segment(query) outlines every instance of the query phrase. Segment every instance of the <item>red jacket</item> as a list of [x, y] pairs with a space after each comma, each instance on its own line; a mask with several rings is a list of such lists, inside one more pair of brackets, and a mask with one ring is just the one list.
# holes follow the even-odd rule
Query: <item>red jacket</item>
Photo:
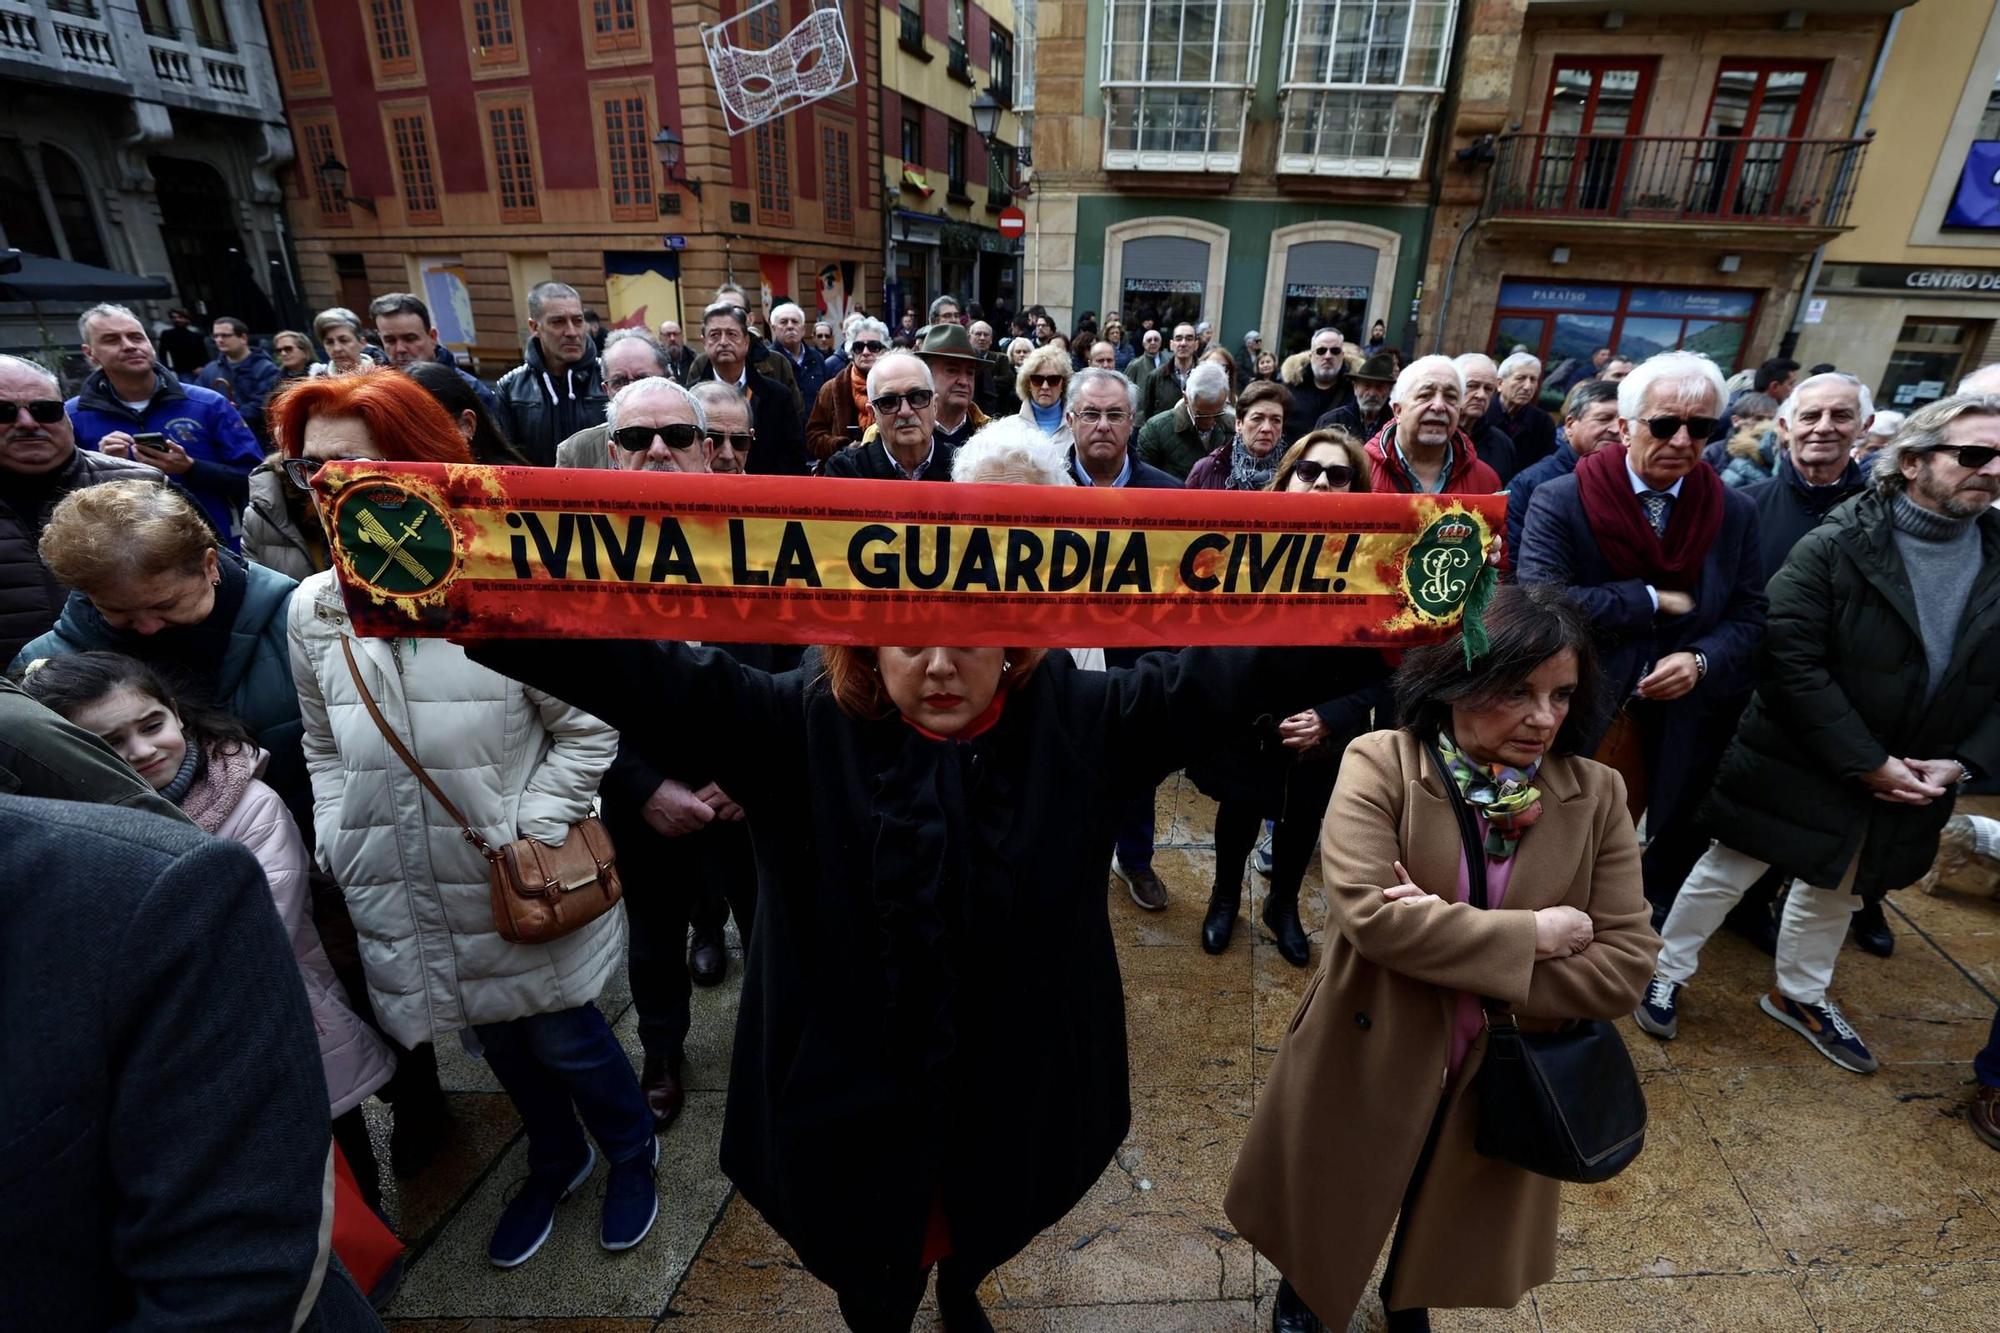
[[[1498, 475], [1492, 467], [1480, 461], [1469, 437], [1461, 430], [1454, 433], [1451, 471], [1440, 493], [1447, 494], [1491, 494], [1503, 489]], [[1380, 493], [1414, 493], [1418, 488], [1407, 483], [1401, 464], [1393, 461], [1389, 445], [1396, 429], [1396, 421], [1392, 418], [1365, 446], [1372, 474], [1371, 490]]]

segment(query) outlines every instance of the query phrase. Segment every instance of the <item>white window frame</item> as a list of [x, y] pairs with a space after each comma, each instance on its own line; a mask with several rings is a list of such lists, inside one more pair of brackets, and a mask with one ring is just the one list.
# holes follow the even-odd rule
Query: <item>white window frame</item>
[[[1406, 16], [1398, 81], [1391, 83], [1292, 81], [1306, 15], [1347, 6], [1373, 11], [1375, 0], [1301, 0], [1292, 5], [1287, 18], [1279, 90], [1281, 113], [1277, 139], [1276, 168], [1277, 174], [1372, 178], [1415, 179], [1423, 175], [1432, 124], [1445, 91], [1442, 72], [1449, 64], [1460, 0], [1448, 0], [1442, 27], [1445, 42], [1439, 53], [1439, 78], [1433, 83], [1409, 83], [1410, 35], [1418, 9], [1412, 3]], [[1411, 157], [1359, 157], [1327, 152], [1294, 153], [1286, 150], [1294, 116], [1302, 113], [1308, 98], [1317, 93], [1348, 93], [1396, 98], [1423, 97], [1418, 153]], [[1328, 60], [1336, 47], [1329, 43]]]
[[[1250, 0], [1250, 17], [1244, 78], [1240, 81], [1186, 81], [1151, 78], [1124, 80], [1113, 78], [1113, 37], [1120, 8], [1138, 9], [1142, 16], [1141, 50], [1149, 49], [1156, 8], [1175, 0], [1107, 0], [1102, 46], [1100, 87], [1105, 101], [1103, 166], [1105, 170], [1239, 172], [1242, 164], [1242, 147], [1247, 128], [1247, 113], [1257, 84], [1265, 6], [1263, 0]], [[1236, 128], [1234, 152], [1113, 149], [1114, 109], [1120, 98], [1136, 97], [1139, 92], [1170, 90], [1241, 94]], [[1219, 17], [1211, 44], [1211, 70], [1219, 61], [1223, 25]]]

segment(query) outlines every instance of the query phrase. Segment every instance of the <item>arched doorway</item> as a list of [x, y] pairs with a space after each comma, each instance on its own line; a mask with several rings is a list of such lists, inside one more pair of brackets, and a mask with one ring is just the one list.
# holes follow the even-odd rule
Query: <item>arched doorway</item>
[[160, 229], [182, 302], [205, 316], [232, 315], [247, 321], [255, 330], [268, 331], [278, 326], [269, 297], [256, 282], [242, 240], [232, 220], [233, 197], [221, 173], [204, 162], [153, 155], [148, 161], [161, 211]]

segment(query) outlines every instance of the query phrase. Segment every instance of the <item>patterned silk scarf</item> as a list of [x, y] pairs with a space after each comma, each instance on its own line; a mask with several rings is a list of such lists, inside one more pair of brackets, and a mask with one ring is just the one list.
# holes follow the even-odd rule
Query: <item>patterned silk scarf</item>
[[1521, 769], [1498, 764], [1482, 766], [1464, 754], [1449, 735], [1440, 730], [1437, 739], [1438, 750], [1462, 797], [1489, 822], [1484, 852], [1492, 860], [1505, 860], [1513, 856], [1523, 832], [1540, 818], [1542, 811], [1540, 791], [1531, 785], [1540, 763]]

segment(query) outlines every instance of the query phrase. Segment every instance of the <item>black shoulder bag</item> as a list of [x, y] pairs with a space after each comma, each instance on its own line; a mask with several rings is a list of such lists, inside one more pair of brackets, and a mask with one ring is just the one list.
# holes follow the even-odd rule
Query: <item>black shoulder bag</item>
[[[1643, 1148], [1647, 1110], [1627, 1047], [1612, 1022], [1582, 1019], [1553, 1032], [1523, 1032], [1506, 1003], [1482, 996], [1487, 1034], [1486, 1054], [1475, 1080], [1480, 1109], [1474, 1144], [1479, 1154], [1563, 1181], [1593, 1184], [1612, 1178], [1632, 1162]], [[1425, 743], [1456, 817], [1465, 854], [1472, 906], [1487, 910], [1486, 859], [1474, 814], [1433, 744]]]

